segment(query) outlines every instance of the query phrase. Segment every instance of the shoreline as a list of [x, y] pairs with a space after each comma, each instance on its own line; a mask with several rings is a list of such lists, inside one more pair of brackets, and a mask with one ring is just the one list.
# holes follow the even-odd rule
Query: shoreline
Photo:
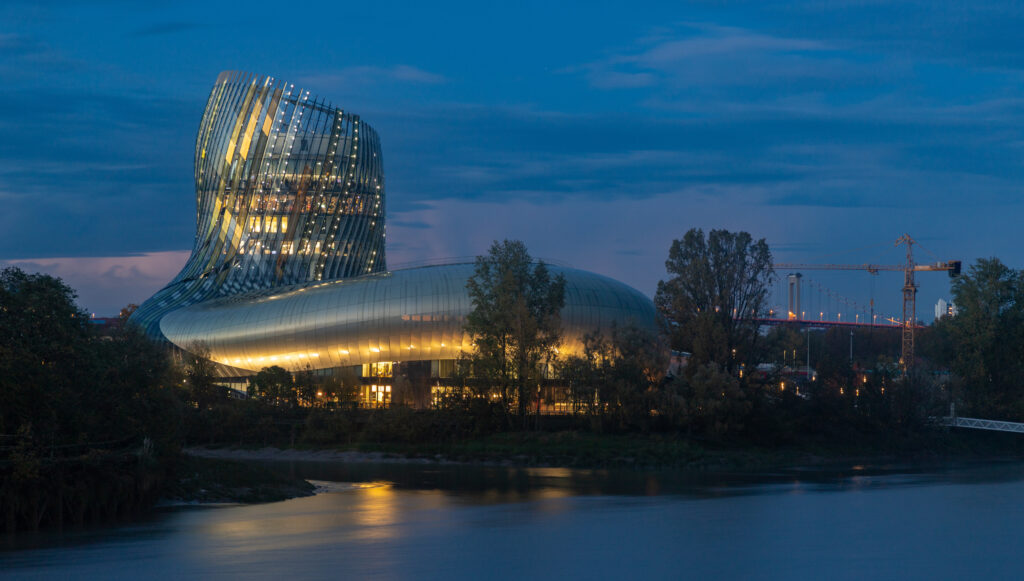
[[364, 463], [438, 464], [463, 465], [488, 464], [485, 462], [468, 462], [451, 460], [443, 458], [410, 457], [395, 453], [354, 451], [354, 450], [345, 451], [330, 449], [313, 449], [281, 448], [268, 446], [256, 449], [233, 447], [227, 448], [189, 447], [182, 450], [184, 455], [217, 460], [252, 461], [310, 461]]
[[676, 458], [677, 462], [657, 463], [640, 463], [621, 457], [601, 460], [589, 458], [542, 458], [525, 454], [503, 454], [497, 450], [483, 456], [452, 458], [444, 454], [424, 455], [415, 450], [373, 451], [325, 449], [283, 448], [268, 446], [259, 448], [194, 446], [181, 450], [184, 455], [212, 460], [242, 462], [319, 462], [353, 464], [390, 464], [436, 466], [468, 466], [522, 468], [561, 468], [585, 470], [641, 470], [697, 472], [744, 472], [787, 471], [800, 472], [842, 470], [912, 470], [961, 467], [983, 463], [990, 464], [1024, 462], [1024, 457], [1014, 454], [917, 454], [903, 455], [890, 453], [830, 454], [817, 451], [794, 449], [768, 450], [747, 448], [703, 450], [686, 458]]

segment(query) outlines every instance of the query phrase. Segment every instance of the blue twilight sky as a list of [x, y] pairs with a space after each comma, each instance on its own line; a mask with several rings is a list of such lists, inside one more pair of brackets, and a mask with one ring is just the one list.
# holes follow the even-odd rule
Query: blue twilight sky
[[[104, 315], [145, 298], [175, 275], [193, 243], [195, 213], [192, 174], [194, 137], [210, 87], [221, 69], [241, 69], [285, 79], [360, 115], [382, 135], [386, 174], [389, 264], [483, 253], [492, 239], [522, 238], [534, 254], [609, 275], [653, 295], [671, 241], [692, 227], [742, 229], [769, 240], [778, 261], [899, 263], [903, 258], [890, 242], [906, 231], [922, 242], [921, 260], [998, 256], [1013, 266], [1024, 266], [1018, 223], [1023, 216], [1024, 5], [1016, 2], [877, 1], [539, 2], [184, 2], [162, 3], [7, 1], [0, 8], [0, 262], [58, 274], [80, 290], [82, 306]], [[807, 277], [861, 303], [874, 298], [883, 313], [899, 312], [901, 276], [819, 272]], [[948, 279], [940, 273], [922, 275], [919, 316], [929, 321], [936, 298], [948, 295]], [[835, 308], [824, 299], [806, 308]]]

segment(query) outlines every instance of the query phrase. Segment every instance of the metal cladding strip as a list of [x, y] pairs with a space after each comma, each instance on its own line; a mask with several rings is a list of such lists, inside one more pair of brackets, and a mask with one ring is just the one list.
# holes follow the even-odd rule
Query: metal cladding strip
[[[173, 281], [143, 304], [131, 318], [153, 336], [161, 339], [159, 320], [167, 313], [198, 302], [243, 292], [385, 271], [383, 181], [379, 140], [364, 140], [362, 149], [373, 149], [365, 156], [353, 157], [359, 127], [375, 136], [372, 130], [355, 115], [345, 113], [284, 82], [250, 73], [221, 72], [210, 94], [196, 137], [195, 176], [197, 210], [195, 243], [189, 260]], [[378, 228], [339, 229], [341, 222], [380, 224]], [[367, 179], [350, 179], [357, 173]]]
[[[471, 263], [409, 269], [348, 279], [301, 285], [203, 302], [166, 315], [160, 325], [168, 340], [184, 349], [197, 340], [209, 347], [212, 360], [235, 369], [254, 371], [275, 364], [293, 371], [355, 365], [385, 361], [407, 361], [457, 358], [459, 354], [472, 349], [472, 339], [464, 331], [465, 320], [472, 306], [465, 284], [474, 271]], [[609, 332], [613, 326], [633, 325], [657, 333], [658, 317], [652, 301], [637, 291], [613, 279], [580, 270], [549, 266], [552, 275], [563, 274], [566, 279], [566, 304], [562, 312], [563, 341], [559, 347], [560, 355], [582, 354], [582, 336], [595, 331]]]

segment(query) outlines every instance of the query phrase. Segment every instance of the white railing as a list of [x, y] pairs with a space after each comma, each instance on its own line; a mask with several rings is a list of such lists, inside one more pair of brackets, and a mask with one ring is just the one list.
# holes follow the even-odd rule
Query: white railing
[[959, 417], [945, 417], [941, 419], [941, 424], [954, 427], [998, 431], [1020, 433], [1024, 433], [1024, 423]]
[[944, 426], [985, 430], [1018, 433], [1024, 433], [1024, 423], [995, 420], [990, 420], [975, 418], [960, 417], [956, 416], [955, 405], [950, 405], [950, 416], [936, 418], [939, 424]]

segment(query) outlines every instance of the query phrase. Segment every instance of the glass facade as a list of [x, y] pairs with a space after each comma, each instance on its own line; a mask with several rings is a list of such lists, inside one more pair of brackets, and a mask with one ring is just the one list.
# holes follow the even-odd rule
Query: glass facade
[[193, 252], [179, 275], [137, 310], [132, 319], [160, 338], [159, 321], [167, 312], [212, 298], [306, 282], [337, 279], [385, 271], [384, 185], [380, 142], [375, 131], [354, 114], [344, 112], [290, 83], [246, 73], [226, 72], [219, 76], [208, 99], [195, 144], [196, 232]]
[[[386, 271], [384, 189], [380, 143], [375, 131], [354, 114], [342, 112], [294, 85], [246, 73], [224, 72], [213, 87], [197, 135], [195, 157], [197, 228], [193, 252], [181, 272], [134, 313], [132, 318], [152, 335], [184, 349], [201, 342], [226, 375], [247, 375], [274, 364], [293, 371], [359, 367], [363, 377], [391, 378], [394, 363], [430, 361], [431, 376], [450, 376], [459, 353], [472, 349], [471, 338], [462, 330], [471, 306], [466, 284], [474, 269], [471, 263]], [[657, 316], [652, 300], [624, 284], [596, 274], [549, 265], [551, 272], [566, 276], [566, 305], [562, 312], [562, 354], [581, 352], [584, 334], [630, 323], [656, 332]], [[386, 401], [391, 388], [375, 391], [374, 401]]]

